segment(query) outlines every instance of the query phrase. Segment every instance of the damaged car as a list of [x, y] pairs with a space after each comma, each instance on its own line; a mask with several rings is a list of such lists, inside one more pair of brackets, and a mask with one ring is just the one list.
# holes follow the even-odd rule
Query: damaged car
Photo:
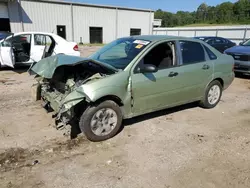
[[102, 141], [110, 138], [117, 134], [122, 125], [122, 120], [164, 109], [197, 101], [203, 108], [213, 108], [219, 103], [223, 90], [229, 87], [234, 78], [234, 60], [231, 56], [221, 53], [204, 42], [196, 39], [192, 39], [170, 36], [132, 36], [118, 39], [108, 44], [92, 55], [87, 58], [71, 56], [60, 54], [46, 58], [33, 65], [30, 70], [35, 74], [36, 83], [32, 88], [36, 99], [43, 101], [43, 106], [48, 110], [54, 111], [54, 117], [58, 126], [68, 125], [73, 118], [78, 122], [81, 130], [90, 141]]

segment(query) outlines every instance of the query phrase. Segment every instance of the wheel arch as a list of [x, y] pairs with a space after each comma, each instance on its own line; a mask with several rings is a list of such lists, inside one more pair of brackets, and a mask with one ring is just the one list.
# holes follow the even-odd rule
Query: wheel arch
[[100, 103], [104, 101], [109, 100], [113, 101], [119, 105], [119, 106], [123, 106], [125, 104], [123, 102], [118, 96], [114, 95], [107, 95], [103, 96], [96, 100], [91, 103]]
[[216, 80], [220, 82], [223, 89], [224, 87], [224, 80], [222, 78], [218, 77], [218, 78], [213, 79], [210, 83]]

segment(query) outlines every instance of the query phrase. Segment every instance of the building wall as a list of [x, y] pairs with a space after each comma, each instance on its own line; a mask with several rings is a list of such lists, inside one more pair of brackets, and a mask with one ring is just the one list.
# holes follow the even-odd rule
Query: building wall
[[74, 35], [74, 41], [80, 42], [80, 37], [82, 37], [83, 44], [84, 43], [89, 43], [89, 27], [102, 27], [103, 29], [103, 43], [107, 43], [115, 39], [116, 23], [116, 10], [114, 9], [103, 8], [89, 7], [73, 5], [73, 15]]
[[118, 38], [120, 37], [129, 36], [130, 34], [130, 29], [133, 28], [137, 29], [141, 29], [141, 33], [142, 35], [146, 35], [151, 34], [153, 20], [152, 18], [152, 14], [149, 12], [141, 12], [126, 10], [119, 10], [118, 13]]
[[239, 25], [235, 26], [217, 26], [197, 27], [189, 27], [161, 28], [154, 28], [153, 33], [155, 35], [171, 35], [188, 37], [203, 36], [217, 36], [227, 38], [237, 43], [242, 42], [242, 40], [250, 38], [250, 25], [244, 25], [240, 26]]
[[59, 25], [65, 25], [66, 27], [66, 39], [71, 40], [72, 40], [71, 19], [71, 9], [70, 5], [66, 6], [63, 4], [47, 3], [39, 2], [27, 1], [23, 1], [21, 2], [22, 10], [23, 21], [24, 27], [24, 31], [33, 31], [48, 32], [52, 32], [56, 33], [56, 26]]
[[130, 36], [130, 28], [136, 28], [141, 29], [141, 34], [145, 35], [152, 34], [152, 26], [154, 18], [154, 13], [150, 12], [133, 10], [111, 7], [99, 7], [76, 4], [70, 4], [50, 2], [45, 2], [29, 1], [21, 0], [21, 14], [23, 22], [22, 24], [18, 11], [18, 4], [13, 2], [9, 2], [9, 10], [11, 13], [11, 28], [12, 32], [21, 32], [23, 27], [23, 31], [31, 31], [52, 32], [56, 33], [56, 25], [66, 25], [66, 38], [70, 41], [80, 42], [81, 37], [83, 43], [89, 43], [89, 27], [103, 27], [103, 42], [107, 44], [118, 37]]

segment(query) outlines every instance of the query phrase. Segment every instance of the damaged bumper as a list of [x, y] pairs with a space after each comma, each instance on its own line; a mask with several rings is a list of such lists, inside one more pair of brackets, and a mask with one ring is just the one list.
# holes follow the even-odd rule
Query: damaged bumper
[[75, 90], [68, 94], [63, 94], [59, 92], [53, 91], [55, 92], [49, 92], [45, 91], [39, 83], [38, 84], [34, 84], [31, 91], [32, 95], [35, 100], [41, 100], [43, 108], [48, 112], [54, 112], [52, 116], [55, 120], [56, 121], [56, 125], [66, 125], [74, 118], [76, 114], [75, 113], [74, 107], [78, 104], [84, 101], [84, 102], [88, 102], [89, 101], [87, 96], [86, 95]]

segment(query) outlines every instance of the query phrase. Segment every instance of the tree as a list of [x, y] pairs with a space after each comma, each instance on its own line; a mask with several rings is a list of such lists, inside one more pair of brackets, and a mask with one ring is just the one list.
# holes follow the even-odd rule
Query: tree
[[234, 5], [234, 14], [239, 22], [249, 21], [248, 22], [249, 24], [250, 14], [250, 1], [248, 0], [238, 0]]
[[205, 3], [203, 3], [198, 7], [196, 11], [192, 12], [179, 11], [176, 13], [172, 13], [163, 11], [160, 9], [155, 12], [155, 18], [163, 19], [162, 20], [162, 26], [167, 27], [172, 27], [186, 25], [196, 23], [211, 23], [209, 24], [219, 23], [223, 24], [230, 23], [240, 23], [249, 24], [250, 22], [250, 0], [238, 0], [236, 3], [226, 2], [220, 4], [215, 7], [213, 6], [209, 6]]
[[230, 2], [226, 2], [221, 4], [216, 7], [217, 11], [217, 22], [220, 23], [225, 23], [234, 22], [235, 18], [234, 20], [233, 8], [234, 10], [234, 4]]
[[197, 22], [204, 22], [206, 20], [208, 12], [208, 8], [207, 4], [203, 3], [197, 8], [196, 14], [196, 18]]

